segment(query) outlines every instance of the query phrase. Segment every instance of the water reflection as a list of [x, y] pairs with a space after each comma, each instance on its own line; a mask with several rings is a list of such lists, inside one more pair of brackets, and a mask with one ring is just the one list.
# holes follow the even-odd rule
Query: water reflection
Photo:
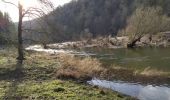
[[122, 61], [127, 62], [131, 62], [136, 61], [140, 62], [144, 61], [148, 61], [149, 59], [149, 57], [148, 56], [144, 57], [139, 57], [127, 58], [129, 57], [122, 59]]
[[103, 80], [93, 79], [95, 80], [88, 81], [89, 84], [94, 85], [100, 86], [106, 88], [108, 88], [121, 93], [131, 96], [135, 97], [141, 100], [170, 100], [170, 88], [163, 86], [157, 86], [149, 85], [145, 86], [135, 83], [137, 84], [132, 83], [120, 82], [114, 82]]
[[157, 70], [168, 71], [170, 71], [170, 66], [169, 68], [170, 62], [170, 48], [150, 48], [128, 49], [107, 49], [103, 48], [97, 49], [98, 48], [94, 48], [90, 49], [84, 49], [84, 51], [94, 53], [98, 55], [94, 57], [96, 57], [102, 61], [102, 63], [109, 65], [113, 65], [111, 64], [118, 65], [124, 67], [129, 67], [137, 69], [139, 68], [144, 69], [148, 67], [150, 67]]

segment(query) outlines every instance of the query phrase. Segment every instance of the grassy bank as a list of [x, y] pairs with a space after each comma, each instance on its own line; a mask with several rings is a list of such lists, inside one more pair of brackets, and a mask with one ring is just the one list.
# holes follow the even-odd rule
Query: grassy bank
[[112, 99], [119, 100], [124, 100], [128, 99], [130, 100], [130, 98], [126, 97], [115, 92], [112, 92], [108, 90], [105, 90], [81, 84], [78, 84], [74, 82], [70, 81], [53, 80], [49, 80], [47, 81], [40, 81], [42, 82], [34, 81], [26, 81], [20, 82], [22, 81], [5, 82], [1, 81], [0, 92], [0, 99], [5, 100], [3, 99], [10, 100], [50, 100], [54, 100], [58, 99], [63, 100], [63, 99], [72, 100], [114, 100]]
[[118, 80], [130, 82], [134, 82], [144, 84], [152, 84], [159, 85], [166, 84], [170, 84], [170, 72], [167, 71], [167, 72], [149, 68], [149, 67], [145, 69], [139, 69], [127, 68], [119, 66], [112, 65], [109, 67], [110, 66], [105, 66], [102, 64], [101, 64], [99, 60], [92, 58], [89, 57], [85, 58], [74, 57], [73, 55], [60, 55], [59, 54], [58, 59], [62, 67], [59, 67], [59, 69], [57, 73], [58, 74], [57, 76], [64, 78], [69, 78], [81, 80], [87, 80], [93, 77], [95, 77], [106, 80]]
[[[78, 80], [80, 79], [84, 80], [85, 77], [90, 77], [97, 74], [93, 74], [101, 70], [101, 67], [97, 60], [93, 60], [89, 58], [82, 60], [73, 57], [71, 61], [68, 56], [59, 56], [40, 53], [30, 52], [26, 52], [26, 60], [25, 60], [23, 65], [17, 64], [15, 59], [16, 55], [14, 48], [13, 50], [6, 52], [6, 50], [1, 50], [0, 57], [0, 99], [5, 100], [3, 99], [10, 100], [52, 100], [61, 99], [74, 100], [78, 100], [82, 99], [86, 100], [130, 100], [133, 98], [128, 97], [112, 91], [103, 89], [101, 88], [95, 87], [82, 83]], [[66, 58], [68, 58], [69, 59], [66, 60], [70, 62], [65, 62]], [[91, 67], [88, 70], [87, 67]], [[92, 63], [95, 62], [97, 63]], [[95, 66], [97, 67], [92, 67]]]

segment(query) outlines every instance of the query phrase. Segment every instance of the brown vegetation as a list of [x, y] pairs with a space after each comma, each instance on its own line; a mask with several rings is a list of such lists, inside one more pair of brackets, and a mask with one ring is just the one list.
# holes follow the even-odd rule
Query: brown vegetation
[[142, 71], [140, 71], [132, 69], [125, 68], [114, 66], [112, 68], [106, 69], [100, 74], [100, 78], [110, 80], [119, 80], [131, 82], [138, 82], [136, 83], [140, 82], [142, 84], [150, 84], [150, 83], [159, 85], [162, 84], [170, 84], [170, 76], [169, 78], [170, 73], [156, 70], [152, 69], [149, 69], [147, 68]]
[[150, 83], [155, 84], [162, 84], [169, 83], [170, 81], [169, 73], [164, 72], [160, 71], [146, 69], [142, 71], [137, 71], [133, 69], [122, 68], [122, 67], [117, 66], [107, 67], [107, 68], [101, 65], [101, 64], [98, 60], [91, 58], [79, 58], [72, 55], [70, 55], [60, 54], [57, 59], [59, 59], [60, 66], [57, 70], [56, 74], [57, 78], [66, 79], [74, 79], [78, 81], [82, 81], [85, 82], [95, 77], [102, 79], [109, 80], [119, 80], [131, 82], [141, 82], [142, 84], [146, 84]]
[[142, 72], [140, 72], [141, 75], [152, 76], [157, 76], [155, 75], [159, 76], [157, 75], [162, 76], [160, 75], [165, 76], [166, 76], [170, 74], [169, 72], [162, 71], [160, 70], [152, 69], [149, 67], [145, 68]]
[[[143, 84], [147, 84], [149, 83], [161, 85], [159, 84], [170, 84], [170, 73], [157, 70], [148, 68], [141, 70], [136, 70], [114, 65], [110, 66], [103, 66], [97, 59], [91, 58], [90, 57], [86, 58], [75, 57], [74, 55], [69, 54], [61, 54], [59, 55], [43, 53], [35, 53], [33, 52], [27, 59], [24, 63], [24, 64], [32, 66], [39, 66], [42, 70], [39, 72], [37, 73], [44, 73], [46, 74], [50, 72], [50, 77], [63, 79], [70, 80], [68, 79], [74, 80], [80, 82], [87, 82], [85, 81], [90, 80], [95, 77], [96, 77], [100, 79], [109, 80], [119, 80], [131, 82], [139, 82]], [[44, 68], [49, 71], [47, 72], [42, 71], [45, 70], [42, 68]]]
[[77, 58], [72, 55], [69, 55], [61, 54], [58, 56], [59, 60], [60, 64], [61, 64], [59, 68], [57, 70], [57, 77], [62, 78], [67, 78], [80, 79], [87, 80], [85, 79], [90, 79], [96, 75], [102, 70], [104, 69], [102, 68], [100, 63], [97, 59], [89, 58], [82, 58], [84, 59]]

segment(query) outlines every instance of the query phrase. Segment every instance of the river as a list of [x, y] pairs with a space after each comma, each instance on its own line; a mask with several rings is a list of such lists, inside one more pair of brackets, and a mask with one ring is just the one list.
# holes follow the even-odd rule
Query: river
[[142, 69], [149, 67], [152, 69], [155, 69], [165, 71], [170, 71], [170, 48], [146, 48], [128, 49], [109, 49], [91, 48], [88, 48], [84, 49], [78, 51], [80, 52], [86, 52], [87, 54], [91, 54], [92, 57], [95, 57], [102, 61], [104, 64], [109, 65], [113, 65], [111, 64], [118, 65], [124, 67]]
[[128, 95], [139, 99], [140, 100], [170, 100], [170, 88], [167, 86], [162, 86], [146, 85], [142, 85], [138, 83], [131, 83], [120, 81], [109, 81], [96, 79], [92, 79], [94, 80], [88, 81], [89, 84], [98, 86], [114, 90], [115, 91]]

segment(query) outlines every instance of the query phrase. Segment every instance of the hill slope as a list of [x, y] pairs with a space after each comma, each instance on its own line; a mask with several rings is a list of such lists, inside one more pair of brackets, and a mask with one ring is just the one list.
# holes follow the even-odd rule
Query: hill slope
[[118, 31], [126, 26], [126, 24], [128, 17], [132, 15], [136, 8], [142, 6], [160, 6], [167, 15], [170, 15], [170, 0], [119, 0], [73, 0], [73, 1], [61, 7], [59, 7], [48, 15], [44, 17], [45, 21], [40, 25], [44, 25], [43, 29], [44, 29], [48, 32], [48, 36], [51, 36], [49, 40], [56, 41], [77, 40], [83, 38], [100, 36], [111, 35], [116, 35]]

